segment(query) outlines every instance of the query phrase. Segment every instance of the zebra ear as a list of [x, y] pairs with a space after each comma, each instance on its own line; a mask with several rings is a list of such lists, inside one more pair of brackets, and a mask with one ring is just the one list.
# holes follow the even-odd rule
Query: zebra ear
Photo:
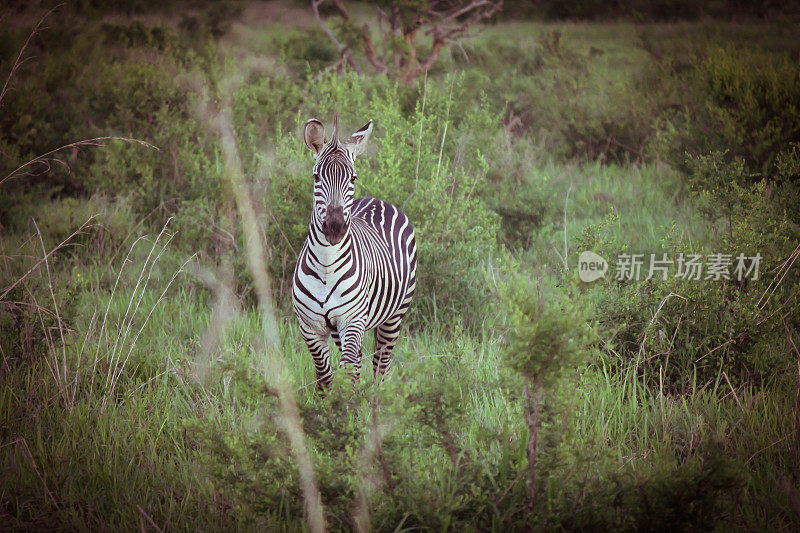
[[305, 123], [303, 133], [305, 144], [311, 150], [315, 157], [317, 156], [324, 146], [324, 126], [318, 119], [310, 119]]
[[373, 127], [373, 122], [370, 120], [369, 122], [353, 134], [348, 140], [345, 145], [349, 152], [355, 157], [362, 154], [365, 149]]

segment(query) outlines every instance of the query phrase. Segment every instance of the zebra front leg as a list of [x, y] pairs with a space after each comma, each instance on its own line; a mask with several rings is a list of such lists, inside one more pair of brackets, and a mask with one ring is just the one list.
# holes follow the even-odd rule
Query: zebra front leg
[[330, 365], [330, 356], [328, 342], [329, 335], [324, 335], [305, 329], [301, 322], [300, 330], [304, 340], [312, 356], [315, 367], [317, 389], [322, 392], [330, 385], [333, 375]]
[[358, 382], [360, 374], [361, 362], [361, 350], [365, 327], [363, 322], [358, 321], [348, 324], [338, 332], [341, 339], [341, 352], [340, 367], [348, 366], [350, 369], [352, 380], [354, 384]]
[[399, 337], [403, 315], [393, 317], [383, 324], [377, 327], [375, 331], [376, 343], [376, 350], [373, 356], [373, 369], [375, 377], [382, 380], [390, 368], [392, 351]]

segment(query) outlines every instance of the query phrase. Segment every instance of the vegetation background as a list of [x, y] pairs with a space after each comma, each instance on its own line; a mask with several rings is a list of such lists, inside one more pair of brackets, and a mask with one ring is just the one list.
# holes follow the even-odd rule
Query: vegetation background
[[[800, 525], [800, 161], [800, 19], [791, 2], [507, 2], [501, 12], [443, 50], [432, 69], [415, 79], [329, 68], [342, 54], [305, 2], [80, 1], [54, 7], [50, 2], [8, 4], [0, 14], [0, 76], [5, 82], [0, 107], [0, 529], [127, 530], [369, 530], [606, 530], [714, 529], [797, 530]], [[392, 376], [379, 386], [369, 375], [352, 391], [342, 375], [324, 400], [314, 393], [313, 368], [289, 306], [290, 274], [307, 229], [312, 190], [310, 157], [297, 133], [309, 116], [331, 121], [335, 111], [352, 130], [374, 119], [373, 147], [358, 163], [357, 194], [383, 198], [403, 208], [415, 224], [419, 248], [418, 291], [397, 349]], [[611, 259], [624, 252], [762, 255], [758, 280], [604, 279], [586, 285], [576, 277], [577, 255], [587, 249]], [[348, 3], [353, 24], [378, 26], [375, 4]], [[327, 28], [344, 40], [349, 32], [325, 2], [319, 6]], [[357, 39], [345, 42], [355, 59], [364, 63], [364, 51]], [[375, 35], [380, 50], [403, 46]], [[420, 56], [431, 45], [419, 36]]]

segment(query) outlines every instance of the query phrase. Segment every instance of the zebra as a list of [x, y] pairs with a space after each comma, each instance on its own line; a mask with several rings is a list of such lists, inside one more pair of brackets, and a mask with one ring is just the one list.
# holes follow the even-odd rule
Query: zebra
[[350, 366], [353, 383], [358, 382], [361, 366], [361, 348], [364, 333], [375, 328], [376, 350], [373, 356], [374, 375], [383, 379], [391, 365], [391, 353], [400, 334], [401, 322], [410, 306], [416, 283], [416, 246], [414, 230], [407, 216], [398, 208], [386, 202], [370, 197], [354, 199], [354, 188], [357, 176], [354, 166], [355, 158], [363, 152], [373, 127], [371, 120], [344, 142], [339, 141], [337, 114], [330, 139], [326, 142], [323, 123], [313, 118], [305, 123], [303, 133], [305, 143], [314, 156], [313, 176], [314, 182], [313, 206], [308, 235], [299, 255], [293, 278], [292, 299], [301, 334], [313, 358], [318, 389], [323, 392], [333, 380], [328, 341], [331, 336], [341, 353], [340, 367]]

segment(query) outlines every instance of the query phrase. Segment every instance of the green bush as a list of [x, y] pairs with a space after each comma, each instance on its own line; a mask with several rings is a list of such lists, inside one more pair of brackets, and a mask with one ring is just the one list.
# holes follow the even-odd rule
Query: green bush
[[[695, 177], [706, 183], [719, 183], [723, 189], [703, 190], [699, 200], [714, 221], [721, 217], [716, 234], [706, 243], [681, 241], [673, 234], [665, 234], [661, 250], [646, 251], [659, 257], [664, 252], [674, 261], [681, 254], [701, 254], [703, 262], [713, 253], [727, 254], [731, 257], [730, 279], [706, 279], [705, 272], [698, 281], [676, 277], [674, 264], [665, 281], [657, 274], [652, 280], [616, 281], [607, 278], [587, 290], [597, 303], [597, 318], [611, 340], [605, 347], [605, 363], [623, 369], [633, 361], [652, 385], [663, 384], [682, 394], [702, 385], [728, 380], [760, 387], [775, 380], [783, 382], [794, 357], [789, 346], [784, 343], [786, 328], [796, 328], [800, 321], [796, 303], [800, 279], [799, 271], [786, 268], [795, 253], [800, 234], [792, 212], [766, 194], [766, 180], [754, 185], [737, 184], [736, 173], [742, 170], [741, 164], [726, 165], [714, 157], [697, 159]], [[621, 252], [633, 253], [619, 243], [605, 239], [609, 229], [599, 226], [586, 232], [579, 243], [579, 250], [592, 250], [611, 261]], [[740, 281], [735, 273], [736, 259], [739, 254], [750, 257], [760, 254], [759, 277], [754, 281], [751, 275]], [[797, 198], [797, 186], [785, 182], [773, 192], [772, 197]]]
[[475, 63], [490, 74], [487, 78], [474, 81], [475, 86], [493, 86], [496, 99], [493, 103], [503, 114], [503, 122], [508, 130], [532, 140], [537, 152], [557, 161], [591, 161], [623, 163], [648, 159], [647, 146], [655, 134], [659, 115], [667, 105], [661, 81], [655, 78], [652, 67], [646, 63], [635, 69], [625, 64], [620, 72], [617, 54], [577, 40], [566, 31], [543, 29], [535, 41], [509, 38], [503, 35], [493, 35], [472, 50], [469, 63], [455, 55], [453, 65], [466, 67]]
[[512, 273], [498, 285], [501, 308], [507, 310], [509, 323], [508, 344], [505, 352], [507, 365], [528, 380], [541, 380], [544, 385], [558, 381], [564, 371], [581, 365], [586, 359], [590, 327], [585, 320], [590, 312], [581, 299], [570, 295], [551, 280], [532, 280], [520, 273], [520, 265], [511, 264]]
[[726, 151], [731, 159], [742, 158], [750, 183], [773, 177], [776, 170], [776, 157], [793, 143], [800, 142], [800, 130], [796, 127], [800, 117], [800, 62], [788, 54], [781, 54], [751, 46], [718, 45], [709, 49], [701, 48], [684, 71], [670, 74], [682, 82], [686, 95], [682, 98], [683, 111], [674, 116], [672, 133], [674, 146], [671, 157], [673, 162], [690, 171], [683, 163], [684, 154], [700, 155], [715, 151]]

